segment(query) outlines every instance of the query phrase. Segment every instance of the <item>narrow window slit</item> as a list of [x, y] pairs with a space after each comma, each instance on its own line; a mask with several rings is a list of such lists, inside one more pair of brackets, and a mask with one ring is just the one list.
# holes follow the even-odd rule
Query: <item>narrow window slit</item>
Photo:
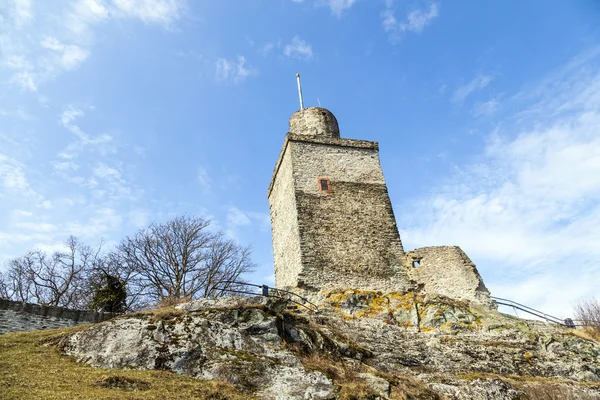
[[322, 179], [320, 180], [321, 190], [324, 191], [329, 191], [329, 183], [326, 179]]

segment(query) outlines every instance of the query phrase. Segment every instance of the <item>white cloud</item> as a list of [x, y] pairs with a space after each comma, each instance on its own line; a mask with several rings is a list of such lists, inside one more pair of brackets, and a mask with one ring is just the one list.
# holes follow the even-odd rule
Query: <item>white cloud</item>
[[17, 108], [13, 110], [8, 110], [0, 108], [0, 116], [4, 116], [16, 118], [22, 121], [35, 119], [35, 117], [26, 111], [23, 107], [19, 106], [17, 106]]
[[[314, 0], [315, 6], [320, 7], [324, 6], [329, 8], [334, 15], [340, 17], [342, 12], [347, 9], [351, 8], [356, 2], [356, 0]], [[292, 2], [297, 3], [302, 3], [306, 0], [292, 0]]]
[[198, 167], [197, 172], [197, 180], [201, 187], [206, 191], [210, 191], [212, 187], [212, 180], [209, 175], [205, 168], [201, 167]]
[[38, 204], [38, 208], [39, 207], [43, 209], [51, 209], [53, 206], [52, 202], [48, 200], [44, 200]]
[[16, 228], [26, 230], [29, 232], [38, 233], [52, 233], [57, 231], [58, 227], [54, 224], [36, 221], [37, 222], [18, 222], [13, 226]]
[[116, 151], [111, 146], [113, 139], [111, 135], [104, 133], [95, 137], [92, 137], [86, 133], [77, 125], [73, 123], [78, 117], [84, 116], [84, 112], [80, 109], [70, 104], [60, 115], [60, 121], [61, 125], [71, 132], [76, 138], [76, 140], [70, 143], [66, 148], [66, 149], [59, 153], [59, 157], [65, 159], [72, 159], [78, 156], [81, 151], [88, 147], [96, 148], [104, 154]]
[[402, 33], [407, 32], [421, 33], [428, 24], [439, 16], [439, 8], [437, 4], [431, 4], [428, 11], [424, 11], [417, 9], [408, 13], [404, 22], [399, 22], [396, 17], [393, 7], [393, 1], [389, 0], [386, 3], [386, 8], [381, 14], [382, 22], [382, 26], [386, 32], [390, 35], [390, 39], [393, 43], [399, 41]]
[[265, 44], [260, 51], [260, 53], [264, 56], [268, 55], [275, 47], [275, 43], [271, 42], [270, 42], [266, 44]]
[[11, 215], [12, 215], [14, 219], [18, 220], [22, 217], [28, 218], [33, 216], [33, 213], [29, 211], [16, 209], [18, 210], [12, 210]]
[[63, 228], [64, 231], [79, 237], [86, 238], [96, 238], [100, 237], [107, 232], [118, 228], [122, 222], [122, 218], [117, 211], [109, 207], [103, 207], [96, 210], [84, 223], [74, 222], [66, 224]]
[[0, 185], [4, 190], [0, 191], [0, 199], [12, 192], [22, 196], [32, 196], [36, 195], [29, 183], [23, 165], [15, 159], [1, 153], [0, 154]]
[[457, 88], [454, 92], [452, 96], [451, 101], [455, 103], [460, 103], [464, 102], [469, 95], [476, 91], [484, 88], [489, 85], [493, 78], [489, 75], [479, 74], [469, 82], [466, 84]]
[[103, 179], [114, 180], [121, 180], [121, 173], [116, 169], [110, 167], [103, 163], [99, 163], [93, 170], [93, 174], [98, 177]]
[[407, 17], [407, 22], [400, 24], [400, 30], [405, 31], [420, 33], [424, 28], [428, 24], [439, 15], [438, 12], [438, 7], [436, 4], [432, 4], [428, 12], [424, 12], [420, 10], [415, 10], [409, 13]]
[[69, 105], [61, 115], [60, 119], [63, 126], [68, 127], [70, 123], [74, 121], [77, 117], [82, 116], [84, 115], [83, 111], [74, 107], [75, 106]]
[[156, 23], [167, 27], [180, 17], [184, 7], [184, 1], [180, 0], [113, 0], [113, 4], [115, 8], [115, 15], [121, 14], [128, 17], [139, 19], [146, 23]]
[[26, 35], [21, 31], [25, 25], [30, 26], [35, 14], [35, 9], [43, 6], [30, 0], [10, 0], [8, 13], [11, 18], [5, 20], [0, 16], [3, 29], [0, 33], [0, 65], [8, 70], [8, 82], [26, 91], [36, 92], [42, 83], [55, 78], [64, 72], [73, 70], [90, 57], [94, 30], [98, 25], [115, 19], [126, 19], [139, 20], [147, 24], [153, 24], [168, 28], [183, 15], [185, 8], [185, 0], [77, 0], [70, 3], [67, 7], [53, 11], [54, 16], [43, 20]]
[[290, 44], [287, 44], [284, 48], [284, 55], [287, 57], [303, 59], [308, 60], [312, 58], [313, 56], [312, 46], [304, 40], [299, 37], [300, 36], [295, 36], [292, 40]]
[[33, 92], [37, 91], [38, 86], [36, 82], [37, 80], [33, 74], [27, 71], [20, 71], [22, 72], [17, 72], [13, 74], [9, 80], [9, 82], [14, 84], [20, 87], [25, 90]]
[[74, 171], [78, 169], [79, 169], [79, 165], [73, 162], [66, 161], [68, 162], [54, 162], [53, 165], [54, 169], [58, 171]]
[[325, 0], [321, 2], [325, 4], [329, 7], [333, 14], [337, 15], [339, 17], [343, 11], [350, 8], [357, 1], [355, 0]]
[[129, 184], [117, 168], [111, 167], [101, 162], [93, 168], [93, 176], [87, 180], [85, 184], [92, 192], [93, 196], [97, 199], [103, 199], [108, 201], [127, 200], [136, 200], [142, 192], [139, 189]]
[[75, 68], [88, 58], [89, 54], [87, 51], [76, 45], [66, 45], [62, 43], [54, 37], [48, 37], [41, 41], [40, 43], [42, 47], [54, 51], [56, 59], [48, 60], [48, 62], [57, 64], [66, 70], [70, 70]]
[[270, 218], [269, 214], [242, 210], [234, 206], [233, 206], [228, 209], [226, 219], [226, 234], [236, 240], [238, 236], [238, 232], [241, 228], [248, 227], [252, 225], [258, 225], [259, 230], [268, 230], [270, 226]]
[[21, 29], [25, 25], [29, 23], [33, 18], [32, 4], [31, 0], [12, 0], [12, 10], [13, 20], [15, 25], [17, 29]]
[[473, 108], [473, 112], [474, 116], [479, 117], [481, 116], [488, 117], [496, 113], [499, 107], [499, 103], [497, 99], [494, 98], [484, 102], [477, 102]]
[[231, 207], [228, 212], [227, 217], [227, 221], [228, 225], [236, 227], [250, 225], [252, 222], [251, 218], [249, 214], [235, 207]]
[[[600, 122], [600, 101], [593, 101], [600, 99], [600, 69], [589, 65], [581, 65], [562, 75], [552, 91], [548, 91], [545, 81], [540, 84], [540, 89], [527, 90], [539, 96], [522, 105], [522, 96], [513, 97], [514, 109], [527, 109], [509, 118], [503, 118], [503, 126], [492, 132], [479, 162], [458, 166], [450, 181], [434, 189], [432, 195], [419, 199], [407, 207], [400, 207], [404, 242], [412, 246], [456, 244], [464, 248], [478, 265], [484, 276], [491, 277], [486, 283], [494, 295], [511, 298], [544, 310], [568, 315], [571, 302], [582, 296], [595, 294], [600, 276], [600, 230], [600, 155], [600, 138], [596, 132]], [[486, 80], [479, 79], [462, 93], [465, 97]]]
[[240, 83], [249, 77], [257, 74], [258, 70], [253, 67], [246, 64], [246, 60], [244, 56], [238, 55], [235, 61], [222, 58], [218, 59], [215, 64], [215, 77], [218, 81]]
[[135, 210], [130, 212], [129, 212], [128, 216], [129, 220], [130, 223], [137, 228], [142, 228], [148, 225], [149, 221], [149, 213], [143, 210]]

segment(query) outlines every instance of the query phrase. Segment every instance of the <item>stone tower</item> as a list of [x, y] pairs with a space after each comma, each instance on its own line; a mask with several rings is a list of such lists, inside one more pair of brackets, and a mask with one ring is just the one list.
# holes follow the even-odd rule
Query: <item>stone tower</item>
[[332, 288], [391, 289], [402, 291], [414, 289], [407, 271], [402, 265], [405, 257], [379, 159], [377, 142], [341, 138], [336, 118], [329, 110], [314, 107], [303, 109], [293, 114], [289, 122], [290, 127], [275, 167], [268, 193], [272, 227], [276, 284], [277, 288], [298, 288], [312, 292]]

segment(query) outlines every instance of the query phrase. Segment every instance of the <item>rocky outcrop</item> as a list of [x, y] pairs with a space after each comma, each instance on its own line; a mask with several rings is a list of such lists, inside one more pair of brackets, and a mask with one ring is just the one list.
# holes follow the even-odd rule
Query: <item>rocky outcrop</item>
[[242, 390], [266, 399], [407, 399], [600, 399], [600, 344], [580, 337], [573, 331], [537, 322], [510, 318], [488, 308], [437, 296], [350, 290], [321, 293], [318, 313], [290, 308], [283, 302], [273, 302], [261, 297], [195, 301], [170, 309], [126, 315], [91, 327], [63, 339], [61, 346], [64, 352], [92, 366], [106, 368], [164, 369], [202, 379], [215, 379], [230, 382]]

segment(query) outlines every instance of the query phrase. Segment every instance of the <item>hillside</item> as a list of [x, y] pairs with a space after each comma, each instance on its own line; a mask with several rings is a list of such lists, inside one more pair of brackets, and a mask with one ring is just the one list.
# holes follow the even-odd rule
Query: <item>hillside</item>
[[122, 316], [100, 324], [61, 330], [3, 335], [0, 339], [0, 382], [4, 399], [35, 398], [161, 399], [180, 398], [215, 399], [521, 399], [600, 399], [600, 344], [573, 330], [505, 316], [484, 307], [436, 296], [349, 290], [323, 293], [317, 313], [260, 297], [195, 301], [171, 308]]

